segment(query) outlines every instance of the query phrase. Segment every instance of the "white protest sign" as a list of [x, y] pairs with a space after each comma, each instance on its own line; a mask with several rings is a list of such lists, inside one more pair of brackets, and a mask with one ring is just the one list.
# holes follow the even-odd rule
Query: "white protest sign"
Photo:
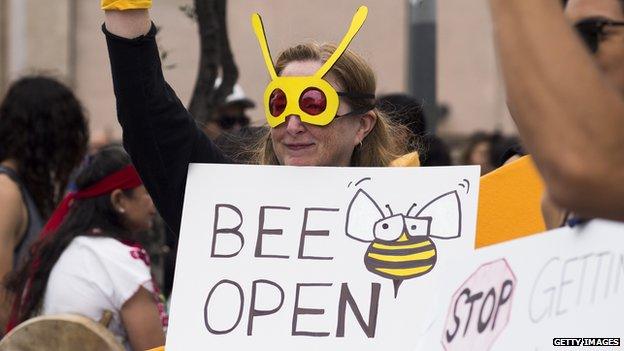
[[433, 322], [438, 282], [446, 265], [459, 255], [472, 251], [474, 246], [479, 179], [479, 167], [385, 168], [354, 168], [254, 166], [193, 164], [189, 168], [166, 348], [170, 351], [215, 347], [222, 349], [318, 350], [324, 348], [332, 349], [385, 350], [389, 348], [413, 349], [417, 344], [416, 336]]
[[[576, 350], [596, 350], [587, 343], [613, 343], [609, 338], [624, 338], [624, 295], [624, 223], [595, 220], [587, 224], [573, 228], [564, 228], [478, 250], [473, 254], [459, 259], [446, 274], [446, 280], [440, 289], [443, 295], [437, 320], [426, 332], [419, 350], [529, 350], [533, 351], [562, 350], [561, 346], [586, 346], [570, 348]], [[569, 341], [553, 340], [557, 338], [575, 338]], [[606, 338], [601, 340], [587, 340], [582, 338]]]

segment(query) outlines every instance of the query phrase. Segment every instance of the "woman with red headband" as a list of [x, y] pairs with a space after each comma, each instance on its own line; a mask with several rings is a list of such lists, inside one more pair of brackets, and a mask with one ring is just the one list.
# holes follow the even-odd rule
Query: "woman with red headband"
[[76, 181], [78, 191], [68, 194], [52, 215], [39, 239], [31, 249], [32, 257], [8, 282], [8, 288], [21, 298], [14, 303], [9, 329], [33, 316], [50, 314], [75, 313], [99, 320], [107, 309], [114, 314], [109, 328], [129, 350], [143, 350], [164, 344], [164, 328], [167, 322], [158, 288], [150, 275], [149, 258], [137, 240], [137, 234], [151, 228], [155, 212], [154, 206], [128, 156], [120, 147], [102, 149], [79, 174]]

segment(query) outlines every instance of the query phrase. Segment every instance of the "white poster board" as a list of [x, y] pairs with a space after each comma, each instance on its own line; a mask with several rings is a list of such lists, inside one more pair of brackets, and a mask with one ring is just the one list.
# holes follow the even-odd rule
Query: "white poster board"
[[[418, 350], [529, 350], [533, 351], [554, 350], [615, 350], [621, 347], [587, 346], [588, 338], [605, 338], [594, 342], [613, 343], [613, 338], [624, 338], [624, 223], [595, 220], [574, 228], [564, 228], [478, 250], [472, 254], [460, 257], [446, 274], [447, 278], [441, 288], [441, 302], [437, 320], [427, 331]], [[572, 340], [552, 340], [556, 338], [568, 338]], [[582, 341], [586, 346], [579, 346]]]
[[193, 164], [189, 168], [166, 347], [167, 351], [188, 350], [200, 348], [282, 350], [361, 350], [414, 349], [419, 342], [418, 338], [434, 321], [438, 285], [453, 258], [473, 250], [475, 233], [479, 178], [479, 167], [383, 168], [345, 168], [287, 167]]

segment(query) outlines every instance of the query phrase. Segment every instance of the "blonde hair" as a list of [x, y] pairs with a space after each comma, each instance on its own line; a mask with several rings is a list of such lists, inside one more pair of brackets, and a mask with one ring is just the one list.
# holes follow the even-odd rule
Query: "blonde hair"
[[[376, 123], [370, 132], [359, 145], [355, 148], [351, 157], [351, 166], [373, 167], [378, 166], [386, 167], [396, 158], [408, 152], [410, 132], [407, 128], [394, 122], [384, 113], [376, 107], [370, 111], [377, 117]], [[360, 56], [347, 49], [332, 67], [328, 73], [333, 75], [341, 86], [344, 92], [375, 94], [376, 86], [375, 76], [369, 65]], [[324, 63], [336, 49], [336, 45], [330, 44], [307, 43], [294, 46], [283, 51], [279, 56], [275, 66], [278, 76], [289, 63], [297, 61], [318, 61]], [[270, 134], [270, 129], [259, 140], [253, 152], [255, 163], [273, 165], [280, 164], [274, 151]], [[351, 99], [343, 97], [355, 111], [375, 104], [374, 99]]]

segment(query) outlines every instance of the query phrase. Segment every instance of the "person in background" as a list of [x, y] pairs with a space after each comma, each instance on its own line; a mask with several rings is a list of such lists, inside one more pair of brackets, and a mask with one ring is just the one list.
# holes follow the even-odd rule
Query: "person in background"
[[483, 132], [476, 132], [470, 136], [470, 137], [466, 147], [463, 152], [460, 161], [461, 164], [466, 165], [479, 165], [481, 168], [481, 175], [485, 175], [495, 169], [495, 168], [492, 162], [491, 152], [492, 144], [492, 137], [490, 134]]
[[410, 149], [417, 149], [419, 154], [420, 166], [448, 166], [452, 164], [450, 154], [450, 150], [444, 141], [436, 135], [427, 132], [427, 124], [422, 103], [417, 99], [409, 95], [400, 93], [395, 93], [382, 96], [378, 99], [377, 106], [389, 116], [396, 123], [403, 125], [410, 129], [412, 136], [410, 143]]
[[230, 159], [235, 163], [240, 164], [251, 164], [255, 163], [254, 154], [256, 151], [255, 146], [260, 142], [261, 138], [267, 134], [267, 128], [261, 126], [257, 127], [253, 126], [249, 126], [232, 132], [222, 133], [214, 140], [215, 145]]
[[421, 166], [448, 166], [452, 165], [452, 161], [449, 148], [443, 139], [433, 134], [425, 134], [421, 139]]
[[[85, 154], [87, 148], [88, 128], [83, 108], [70, 89], [54, 79], [41, 76], [31, 76], [20, 79], [12, 84], [0, 106], [0, 280], [27, 258], [29, 245], [38, 235], [44, 222], [63, 196], [72, 171], [77, 167]], [[5, 296], [4, 287], [0, 287], [0, 325], [5, 326], [8, 317], [10, 296]]]
[[500, 133], [495, 133], [491, 135], [491, 143], [489, 152], [490, 164], [492, 164], [494, 168], [498, 168], [511, 161], [518, 159], [526, 154], [523, 149], [517, 137], [513, 136], [506, 136]]
[[[222, 132], [235, 132], [244, 128], [248, 127], [250, 123], [250, 119], [246, 112], [249, 109], [255, 107], [255, 103], [251, 99], [247, 98], [242, 88], [239, 84], [235, 84], [232, 93], [227, 96], [223, 104], [216, 109], [217, 116], [216, 120]], [[215, 89], [220, 85], [220, 77], [215, 83]]]
[[557, 206], [573, 212], [583, 219], [597, 217], [623, 221], [624, 217], [624, 136], [624, 0], [566, 0], [564, 10], [560, 0], [489, 0], [494, 26], [494, 36], [504, 78], [510, 110], [526, 149], [532, 156], [547, 186], [548, 194]]
[[156, 212], [152, 201], [130, 161], [129, 157], [120, 147], [106, 147], [91, 157], [90, 163], [86, 164], [76, 177], [77, 191], [68, 195], [55, 211], [45, 227], [39, 240], [34, 243], [31, 258], [7, 281], [7, 287], [18, 297], [13, 307], [8, 330], [33, 316], [70, 313], [84, 315], [96, 321], [100, 319], [107, 310], [114, 314], [108, 329], [130, 350], [144, 350], [164, 344], [163, 328], [168, 324], [159, 289], [151, 275], [149, 256], [139, 243], [139, 234], [151, 228]]
[[[203, 128], [205, 133], [213, 140], [215, 140], [224, 134], [230, 133], [235, 134], [249, 127], [251, 119], [247, 114], [247, 110], [255, 107], [255, 103], [246, 96], [242, 88], [239, 84], [235, 84], [231, 93], [226, 97], [224, 102], [215, 108], [214, 116], [214, 120], [208, 122]], [[215, 81], [215, 90], [221, 85], [221, 79], [219, 76]]]
[[391, 119], [400, 124], [405, 126], [410, 129], [416, 142], [421, 137], [427, 133], [427, 125], [422, 102], [414, 97], [403, 93], [394, 93], [381, 96], [377, 102], [377, 106], [388, 115]]
[[106, 147], [114, 143], [115, 141], [112, 130], [107, 128], [105, 129], [101, 129], [96, 131], [92, 131], [91, 135], [89, 139], [87, 155], [92, 155], [98, 152], [102, 148]]

